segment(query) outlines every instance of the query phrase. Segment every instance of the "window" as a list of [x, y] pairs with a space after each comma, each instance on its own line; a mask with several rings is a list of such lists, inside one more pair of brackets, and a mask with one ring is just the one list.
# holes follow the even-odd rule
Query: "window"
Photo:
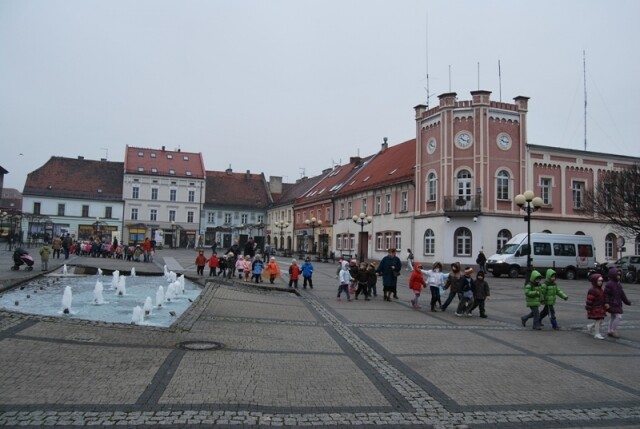
[[177, 191], [175, 189], [171, 189], [170, 192], [170, 201], [176, 201]]
[[424, 237], [424, 254], [427, 255], [431, 255], [435, 254], [435, 235], [433, 230], [428, 228], [425, 232]]
[[585, 183], [581, 181], [573, 181], [572, 184], [573, 201], [573, 205], [574, 209], [584, 209], [584, 197]]
[[509, 200], [509, 184], [510, 178], [509, 174], [506, 170], [502, 170], [498, 172], [496, 183], [496, 194], [498, 200]]
[[554, 256], [568, 256], [575, 257], [576, 255], [576, 249], [574, 244], [562, 243], [554, 243], [553, 248], [553, 252]]
[[353, 216], [352, 206], [352, 202], [350, 200], [347, 204], [347, 217], [350, 218]]
[[176, 216], [176, 211], [174, 210], [169, 210], [169, 222], [175, 222]]
[[552, 201], [552, 178], [540, 178], [540, 191], [541, 195], [540, 196], [543, 201], [543, 205], [551, 205]]
[[510, 231], [506, 229], [503, 229], [498, 232], [497, 238], [496, 249], [496, 253], [498, 253], [506, 244], [512, 237]]
[[581, 257], [593, 257], [593, 247], [590, 245], [582, 244], [578, 244], [578, 256]]
[[379, 250], [383, 250], [383, 236], [381, 233], [377, 233], [376, 236], [376, 249]]
[[193, 223], [194, 219], [194, 212], [192, 211], [188, 211], [187, 214], [187, 222], [189, 223]]
[[89, 217], [89, 205], [83, 205], [82, 208], [82, 217]]
[[241, 223], [246, 225], [248, 222], [248, 215], [246, 214], [242, 214], [240, 218], [240, 221]]
[[437, 186], [437, 181], [435, 173], [431, 172], [428, 176], [428, 187], [427, 201], [431, 202], [436, 201], [437, 197], [437, 191], [436, 184]]
[[264, 217], [263, 215], [259, 215], [258, 214], [257, 219], [258, 224], [263, 224], [264, 222]]
[[33, 205], [33, 213], [36, 215], [40, 215], [41, 213], [41, 203], [39, 202], [34, 202]]
[[386, 233], [385, 236], [385, 248], [388, 249], [392, 247], [391, 242], [392, 244], [392, 234], [390, 233]]
[[132, 186], [132, 199], [139, 199], [139, 188], [138, 186], [134, 186], [133, 188]]
[[169, 169], [169, 174], [171, 175], [175, 175], [175, 170], [173, 169]]
[[59, 203], [58, 206], [57, 215], [60, 216], [65, 216], [65, 204]]
[[539, 242], [535, 242], [534, 241], [533, 246], [534, 255], [547, 256], [551, 256], [551, 244], [549, 243]]
[[377, 195], [375, 198], [375, 214], [381, 214], [381, 196]]
[[158, 188], [152, 188], [151, 191], [151, 200], [157, 200], [158, 198]]
[[456, 230], [454, 235], [455, 239], [455, 256], [471, 256], [472, 242], [472, 237], [471, 232], [468, 228], [462, 227]]
[[105, 213], [104, 217], [108, 219], [111, 219], [112, 217], [112, 208], [111, 206], [107, 206], [106, 208], [105, 206]]
[[189, 190], [188, 193], [188, 201], [190, 202], [194, 202], [195, 200], [195, 191], [191, 190]]
[[227, 224], [231, 224], [232, 220], [232, 216], [231, 213], [225, 213], [224, 216], [224, 223]]
[[401, 211], [403, 212], [407, 212], [408, 210], [408, 193], [407, 191], [403, 191], [401, 194]]
[[385, 213], [391, 213], [391, 196], [390, 194], [386, 194], [385, 197]]
[[138, 218], [138, 208], [131, 208], [131, 220], [137, 220]]
[[366, 214], [368, 211], [367, 203], [367, 199], [365, 198], [363, 198], [362, 201], [361, 212]]
[[341, 202], [340, 205], [340, 219], [344, 219], [345, 217], [345, 207], [344, 202]]
[[207, 223], [215, 223], [215, 212], [208, 212], [207, 215]]
[[149, 216], [150, 221], [157, 221], [157, 209], [150, 209], [150, 218]]
[[614, 243], [616, 239], [615, 235], [610, 233], [606, 235], [605, 242], [605, 258], [609, 260], [609, 259], [613, 259], [614, 255]]
[[399, 250], [397, 251], [399, 252], [402, 247], [401, 241], [401, 237], [400, 233], [397, 233], [394, 237], [394, 242], [395, 240], [394, 247]]
[[330, 222], [331, 220], [331, 208], [327, 206], [325, 214], [325, 219], [323, 219], [327, 222]]

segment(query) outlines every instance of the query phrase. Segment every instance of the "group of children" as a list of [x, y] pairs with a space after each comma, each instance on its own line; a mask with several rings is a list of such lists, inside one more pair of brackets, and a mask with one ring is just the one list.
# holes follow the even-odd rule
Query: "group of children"
[[341, 296], [344, 291], [348, 302], [352, 301], [351, 295], [354, 294], [356, 301], [361, 294], [365, 296], [365, 301], [369, 301], [371, 296], [377, 296], [377, 283], [376, 264], [363, 262], [359, 264], [354, 258], [350, 261], [342, 260], [338, 269], [339, 286], [336, 300], [341, 301]]

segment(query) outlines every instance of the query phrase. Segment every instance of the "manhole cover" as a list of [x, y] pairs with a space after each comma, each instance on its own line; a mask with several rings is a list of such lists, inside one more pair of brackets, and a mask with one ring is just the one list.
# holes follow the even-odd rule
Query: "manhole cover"
[[177, 347], [181, 349], [188, 350], [196, 351], [215, 350], [220, 349], [224, 347], [224, 344], [218, 342], [200, 341], [192, 341], [190, 342], [186, 342], [178, 343]]

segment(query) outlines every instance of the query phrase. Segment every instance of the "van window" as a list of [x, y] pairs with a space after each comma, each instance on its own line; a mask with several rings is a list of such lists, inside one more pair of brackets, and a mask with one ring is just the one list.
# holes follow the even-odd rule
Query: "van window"
[[554, 243], [553, 248], [554, 246], [554, 255], [557, 256], [566, 256], [575, 257], [576, 255], [576, 251], [575, 246], [574, 244], [558, 243]]
[[551, 254], [551, 244], [549, 243], [533, 242], [534, 255], [550, 256]]
[[581, 257], [593, 257], [593, 249], [591, 245], [582, 244], [578, 244], [578, 255]]

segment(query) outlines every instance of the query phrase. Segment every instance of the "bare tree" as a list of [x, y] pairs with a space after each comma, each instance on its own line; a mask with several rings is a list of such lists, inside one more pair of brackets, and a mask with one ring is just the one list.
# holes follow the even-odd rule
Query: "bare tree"
[[638, 163], [621, 170], [602, 172], [598, 180], [598, 184], [592, 189], [586, 190], [583, 207], [597, 219], [605, 220], [612, 225], [614, 230], [622, 235], [633, 236], [640, 234], [640, 164]]

